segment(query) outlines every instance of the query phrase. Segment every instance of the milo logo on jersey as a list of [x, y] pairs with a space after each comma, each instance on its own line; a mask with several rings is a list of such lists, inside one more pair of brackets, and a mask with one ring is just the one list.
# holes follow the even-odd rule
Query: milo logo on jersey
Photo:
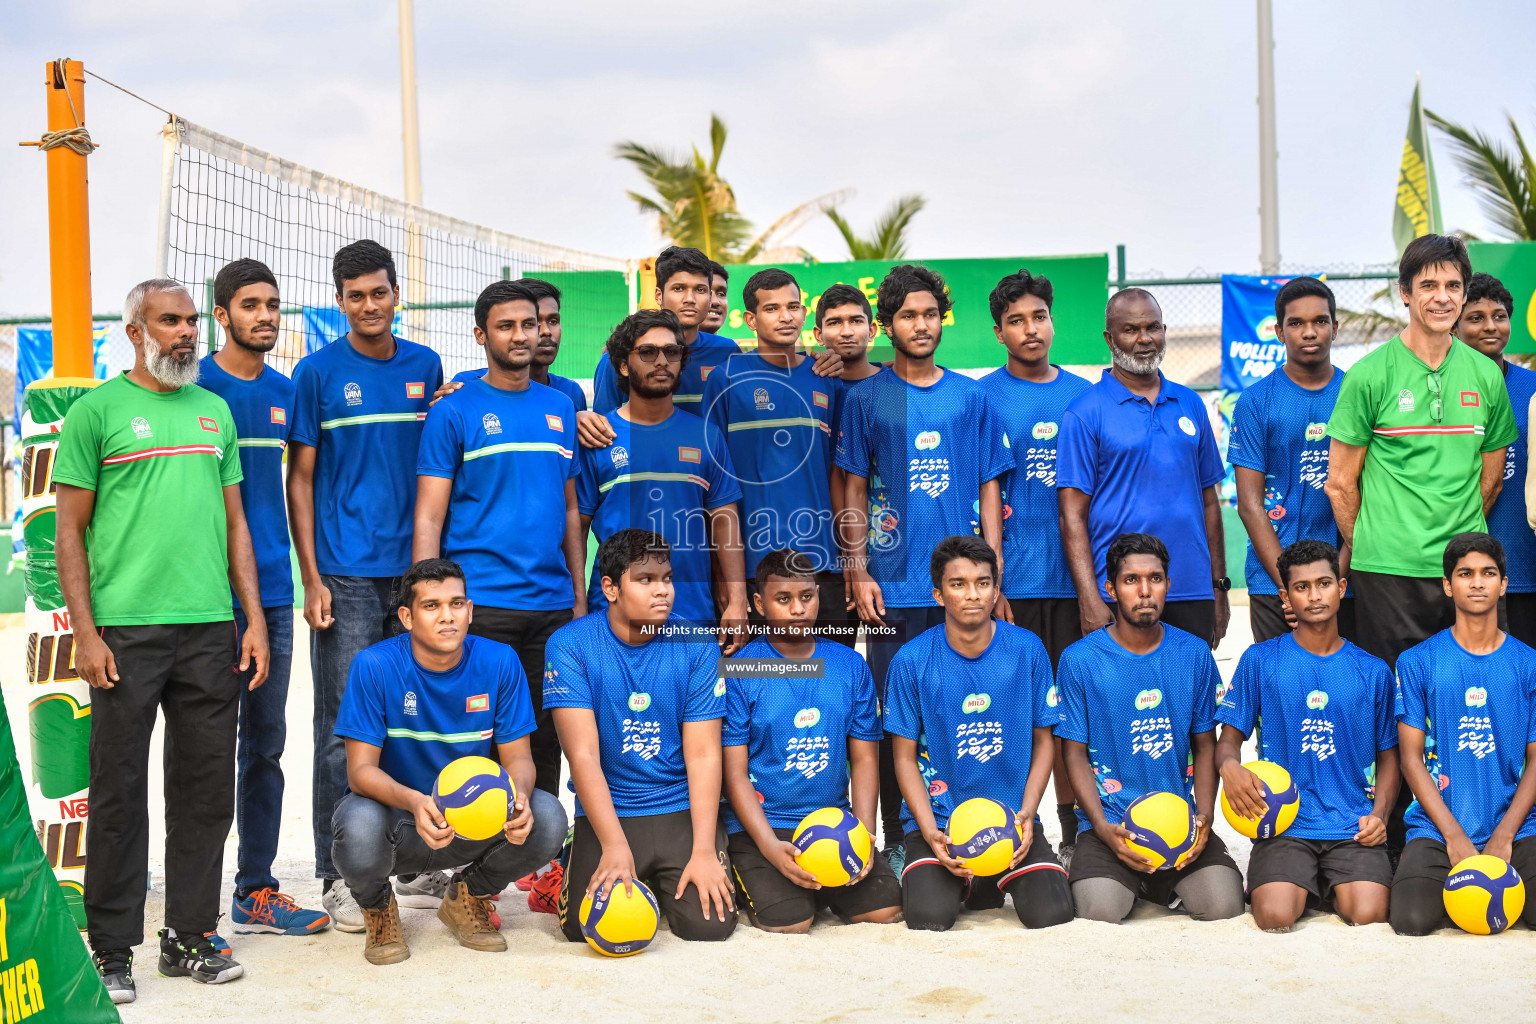
[[821, 719], [821, 714], [818, 708], [812, 707], [799, 710], [794, 717], [794, 724], [796, 728], [803, 729], [816, 725]]
[[647, 693], [632, 693], [629, 698], [628, 704], [629, 709], [637, 713], [647, 710], [651, 704], [651, 696]]
[[1306, 427], [1304, 436], [1306, 441], [1310, 442], [1320, 440], [1326, 436], [1327, 428], [1327, 422], [1319, 423], [1308, 423]]
[[991, 701], [990, 696], [985, 693], [968, 694], [962, 702], [962, 713], [969, 714], [984, 712], [990, 707]]
[[1060, 704], [1061, 700], [1059, 689], [1057, 685], [1053, 683], [1048, 689], [1046, 697], [1046, 703], [1049, 708], [1055, 708]]
[[920, 451], [938, 449], [941, 439], [940, 431], [923, 431], [918, 434], [914, 441], [915, 448]]
[[1032, 437], [1036, 440], [1049, 440], [1056, 437], [1059, 428], [1056, 422], [1042, 421], [1034, 424], [1032, 431]]
[[1480, 686], [1474, 686], [1469, 688], [1465, 692], [1465, 703], [1467, 707], [1484, 707], [1487, 703], [1487, 692], [1485, 688]]
[[1326, 692], [1319, 690], [1314, 690], [1309, 692], [1306, 699], [1306, 703], [1309, 710], [1324, 710], [1329, 702], [1329, 697]]
[[1140, 691], [1135, 700], [1135, 708], [1139, 711], [1151, 710], [1157, 707], [1162, 703], [1163, 697], [1162, 690], [1154, 688]]

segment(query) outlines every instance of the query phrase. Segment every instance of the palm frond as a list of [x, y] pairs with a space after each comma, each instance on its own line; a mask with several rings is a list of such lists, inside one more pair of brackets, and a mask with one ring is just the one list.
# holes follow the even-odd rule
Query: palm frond
[[926, 205], [926, 200], [919, 194], [914, 193], [899, 197], [878, 218], [870, 235], [860, 237], [835, 208], [828, 210], [827, 214], [842, 235], [853, 260], [896, 260], [905, 257], [907, 243], [906, 234], [912, 220]]
[[855, 260], [859, 259], [858, 252], [861, 243], [854, 232], [851, 226], [835, 207], [826, 211], [827, 215], [842, 236], [850, 252], [850, 257]]
[[743, 262], [750, 262], [762, 252], [775, 247], [786, 240], [817, 215], [833, 210], [838, 205], [852, 198], [854, 192], [850, 189], [835, 191], [798, 205], [780, 217], [758, 236], [741, 252], [740, 257]]
[[[1529, 240], [1536, 237], [1536, 210], [1532, 204], [1532, 180], [1528, 175], [1529, 153], [1523, 152], [1525, 160], [1519, 160], [1503, 145], [1479, 130], [1467, 128], [1427, 110], [1425, 114], [1433, 125], [1451, 140], [1453, 152], [1467, 184], [1474, 192], [1484, 213], [1498, 229], [1514, 239]], [[1522, 151], [1526, 148], [1516, 128], [1517, 144]]]
[[712, 113], [710, 131], [711, 151], [711, 157], [708, 168], [710, 174], [717, 173], [719, 163], [727, 137], [728, 131], [724, 121], [716, 114]]

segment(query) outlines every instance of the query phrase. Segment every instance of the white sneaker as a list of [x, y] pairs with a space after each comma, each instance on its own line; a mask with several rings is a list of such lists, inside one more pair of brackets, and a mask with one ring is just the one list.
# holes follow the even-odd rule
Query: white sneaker
[[338, 879], [323, 896], [322, 903], [335, 928], [343, 932], [358, 933], [365, 931], [365, 924], [363, 913], [346, 883]]
[[423, 909], [435, 909], [439, 907], [446, 894], [451, 878], [450, 873], [443, 871], [433, 871], [417, 874], [409, 883], [398, 879], [393, 883], [398, 905], [402, 908]]

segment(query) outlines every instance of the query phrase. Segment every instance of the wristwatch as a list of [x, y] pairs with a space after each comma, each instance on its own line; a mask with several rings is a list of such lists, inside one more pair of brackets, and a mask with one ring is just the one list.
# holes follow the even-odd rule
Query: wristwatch
[[1224, 576], [1213, 580], [1213, 587], [1217, 590], [1224, 592], [1230, 592], [1232, 585], [1231, 578]]

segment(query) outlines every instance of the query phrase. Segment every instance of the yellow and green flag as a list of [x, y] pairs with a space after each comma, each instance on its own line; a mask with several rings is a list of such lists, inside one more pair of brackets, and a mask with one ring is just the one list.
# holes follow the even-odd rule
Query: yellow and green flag
[[1393, 232], [1397, 253], [1401, 253], [1414, 238], [1426, 234], [1443, 232], [1438, 193], [1418, 82], [1416, 81], [1401, 159], [1394, 211]]

